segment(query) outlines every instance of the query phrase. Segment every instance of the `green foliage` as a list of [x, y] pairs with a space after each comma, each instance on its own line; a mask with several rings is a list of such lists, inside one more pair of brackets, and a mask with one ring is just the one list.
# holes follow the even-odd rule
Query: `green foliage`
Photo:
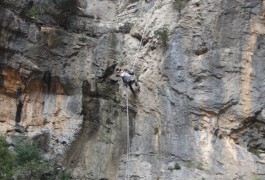
[[42, 154], [40, 150], [34, 145], [30, 143], [26, 143], [17, 145], [14, 149], [14, 151], [9, 150], [8, 148], [8, 144], [5, 139], [4, 137], [0, 137], [0, 155], [1, 159], [0, 164], [0, 179], [9, 179], [13, 176], [19, 179], [31, 179], [29, 178], [39, 179], [41, 175], [45, 173], [46, 172], [51, 170], [49, 165], [46, 163], [42, 162]]
[[84, 43], [88, 40], [87, 39], [86, 37], [79, 37], [79, 41], [80, 41]]
[[257, 177], [253, 177], [252, 180], [263, 180], [261, 178]]
[[179, 11], [180, 14], [181, 11], [186, 5], [189, 0], [173, 0], [172, 3], [174, 9]]
[[26, 13], [27, 16], [32, 17], [38, 16], [44, 14], [50, 13], [51, 11], [51, 10], [48, 6], [47, 4], [43, 5], [37, 6], [32, 6]]
[[176, 170], [180, 170], [181, 169], [180, 165], [176, 162], [175, 161], [174, 169]]
[[61, 171], [60, 171], [59, 175], [59, 179], [62, 180], [70, 180], [71, 178], [70, 173], [66, 172], [68, 171], [63, 170]]
[[122, 26], [119, 28], [121, 32], [125, 33], [129, 33], [132, 28], [133, 24], [128, 22], [124, 22]]
[[160, 128], [156, 127], [154, 129], [154, 133], [156, 136], [159, 132], [159, 129]]
[[167, 169], [171, 171], [176, 170], [180, 170], [181, 168], [181, 166], [176, 162], [175, 161], [174, 167], [170, 167]]
[[16, 2], [13, 0], [0, 0], [0, 5], [4, 6], [2, 7], [7, 7], [11, 6]]
[[249, 148], [248, 151], [254, 154], [258, 157], [260, 158], [260, 150], [257, 148]]
[[69, 11], [73, 10], [76, 6], [77, 5], [77, 1], [75, 0], [54, 0], [54, 2], [58, 8], [59, 8], [65, 11]]
[[23, 178], [32, 177], [39, 178], [44, 172], [48, 170], [49, 172], [49, 166], [48, 164], [41, 161], [42, 159], [42, 155], [41, 150], [37, 148], [38, 147], [31, 143], [26, 143], [22, 144], [22, 143], [18, 145], [14, 148], [16, 154], [17, 166], [18, 164], [17, 176], [23, 179]]
[[15, 147], [15, 151], [17, 155], [17, 161], [19, 165], [23, 165], [26, 164], [31, 161], [36, 162], [41, 160], [41, 153], [39, 149], [33, 144], [27, 143], [23, 144], [19, 144], [19, 145]]
[[19, 166], [17, 169], [17, 174], [15, 175], [19, 178], [17, 179], [26, 179], [30, 178], [39, 179], [45, 172], [49, 172], [51, 170], [49, 165], [47, 163], [35, 161], [28, 161], [23, 164], [23, 166]]
[[128, 64], [128, 60], [126, 59], [121, 59], [119, 62], [119, 66], [122, 66], [120, 67], [125, 66]]
[[188, 161], [183, 164], [188, 168], [192, 168], [193, 166], [192, 162]]
[[168, 29], [165, 27], [161, 28], [157, 29], [159, 30], [154, 31], [154, 33], [155, 37], [161, 40], [164, 46], [165, 45], [166, 47], [168, 40]]
[[204, 170], [204, 168], [202, 162], [198, 162], [196, 166], [196, 168], [200, 170]]
[[12, 176], [14, 172], [15, 160], [15, 155], [9, 151], [8, 146], [8, 144], [5, 138], [1, 136], [0, 139], [0, 158], [1, 156], [0, 165], [0, 179], [10, 179]]

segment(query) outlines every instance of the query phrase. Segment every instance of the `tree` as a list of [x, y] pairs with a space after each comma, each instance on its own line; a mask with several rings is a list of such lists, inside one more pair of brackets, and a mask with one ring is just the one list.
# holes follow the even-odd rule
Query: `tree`
[[1, 156], [0, 163], [0, 179], [10, 179], [12, 176], [14, 172], [15, 163], [15, 156], [8, 148], [8, 144], [6, 140], [6, 138], [1, 136], [0, 139], [0, 158]]

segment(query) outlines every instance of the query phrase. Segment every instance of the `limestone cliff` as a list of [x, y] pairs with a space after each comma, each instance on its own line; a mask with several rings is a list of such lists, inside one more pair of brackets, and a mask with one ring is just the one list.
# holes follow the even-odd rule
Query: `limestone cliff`
[[[0, 134], [9, 136], [11, 141], [17, 137], [30, 138], [38, 142], [45, 151], [47, 160], [54, 159], [72, 174], [73, 179], [91, 179], [112, 180], [125, 179], [127, 134], [126, 94], [129, 93], [130, 149], [129, 177], [134, 180], [217, 179], [250, 179], [265, 178], [265, 143], [264, 139], [265, 125], [265, 5], [263, 0], [190, 0], [180, 6], [177, 0], [100, 0], [80, 0], [66, 6], [58, 13], [55, 1], [35, 0], [31, 1], [23, 0], [18, 2], [11, 0], [4, 0], [0, 6]], [[114, 74], [117, 67], [134, 68], [142, 89], [135, 98], [123, 85]], [[163, 43], [154, 32], [162, 28], [168, 29], [168, 41]], [[181, 168], [173, 169], [177, 163]]]

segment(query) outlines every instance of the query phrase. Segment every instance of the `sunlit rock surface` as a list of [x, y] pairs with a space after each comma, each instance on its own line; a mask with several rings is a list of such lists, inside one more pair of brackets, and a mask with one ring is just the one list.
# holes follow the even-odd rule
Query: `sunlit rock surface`
[[[262, 0], [190, 0], [181, 11], [174, 9], [171, 0], [160, 1], [156, 0], [143, 1], [131, 0], [109, 1], [111, 0], [93, 1], [79, 0], [74, 13], [61, 20], [48, 16], [37, 16], [33, 18], [25, 18], [22, 10], [28, 8], [27, 2], [23, 1], [7, 8], [0, 7], [0, 133], [12, 137], [21, 136], [31, 138], [41, 144], [46, 153], [46, 159], [57, 159], [59, 164], [70, 171], [74, 179], [124, 179], [126, 173], [127, 119], [126, 102], [128, 93], [130, 129], [130, 160], [128, 166], [130, 179], [140, 180], [199, 179], [250, 179], [265, 178], [264, 157], [265, 148], [264, 133], [265, 112], [264, 108], [265, 100], [265, 44], [264, 5]], [[136, 97], [123, 87], [115, 72], [118, 67], [133, 68], [141, 86], [141, 90]], [[168, 29], [168, 42], [165, 46], [153, 32], [163, 27]], [[176, 164], [180, 166], [179, 170], [174, 169]], [[139, 50], [142, 37], [142, 45]]]

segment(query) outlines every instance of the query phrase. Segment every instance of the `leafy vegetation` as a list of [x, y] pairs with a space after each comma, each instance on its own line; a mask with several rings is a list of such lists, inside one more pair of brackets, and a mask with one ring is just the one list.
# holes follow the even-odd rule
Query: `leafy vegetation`
[[181, 169], [180, 165], [176, 162], [175, 161], [174, 169], [176, 170], [180, 170]]
[[189, 0], [173, 0], [172, 2], [173, 8], [179, 12], [180, 14], [181, 12], [181, 10], [185, 7]]
[[166, 46], [168, 41], [168, 29], [165, 27], [161, 28], [157, 29], [159, 30], [154, 31], [154, 33], [155, 37], [161, 40], [164, 46]]
[[200, 170], [204, 170], [203, 163], [202, 162], [198, 162], [196, 166], [196, 168]]
[[59, 175], [59, 179], [62, 180], [70, 180], [71, 178], [70, 173], [66, 172], [68, 171], [63, 170], [61, 171], [60, 171]]
[[5, 6], [3, 7], [8, 7], [12, 5], [12, 4], [16, 2], [13, 0], [0, 0], [0, 5]]
[[19, 179], [32, 179], [30, 178], [38, 179], [44, 174], [47, 172], [51, 171], [51, 166], [47, 163], [43, 162], [42, 158], [42, 154], [41, 150], [37, 148], [38, 147], [31, 143], [18, 144], [14, 149], [14, 151], [9, 150], [8, 148], [8, 144], [5, 138], [4, 137], [0, 137], [0, 155], [1, 159], [0, 164], [0, 179], [11, 179], [11, 177], [15, 177]]
[[1, 136], [0, 139], [0, 155], [1, 159], [0, 164], [0, 179], [10, 179], [12, 176], [14, 172], [15, 160], [15, 155], [9, 151], [8, 146], [8, 144], [4, 137]]
[[36, 162], [41, 160], [41, 155], [40, 151], [34, 144], [26, 143], [24, 144], [19, 144], [19, 145], [15, 147], [15, 151], [17, 156], [17, 162], [19, 165], [23, 165], [29, 162]]
[[177, 163], [179, 162], [175, 162], [174, 167], [170, 167], [167, 169], [171, 171], [176, 170], [180, 170], [181, 168], [181, 166]]
[[49, 13], [51, 10], [46, 3], [45, 5], [37, 6], [33, 6], [26, 12], [26, 16], [33, 17], [38, 16], [40, 15]]
[[77, 1], [75, 0], [54, 0], [54, 2], [58, 8], [62, 9], [64, 11], [72, 11], [74, 6], [75, 8], [77, 4]]
[[124, 33], [129, 33], [133, 26], [133, 24], [128, 22], [124, 22], [122, 26], [120, 27], [120, 31]]
[[119, 66], [123, 67], [124, 66], [128, 65], [128, 59], [121, 59], [119, 62]]
[[79, 37], [79, 41], [80, 41], [84, 43], [88, 40], [87, 39], [86, 37]]
[[154, 129], [154, 133], [156, 136], [159, 132], [159, 129], [160, 128], [156, 127]]
[[204, 170], [204, 166], [202, 162], [192, 162], [188, 161], [184, 163], [185, 167], [190, 168], [195, 168], [200, 170]]
[[261, 153], [259, 149], [257, 148], [249, 148], [248, 151], [254, 154], [258, 157], [260, 158], [260, 153]]
[[192, 168], [193, 166], [192, 162], [188, 161], [183, 164], [188, 168]]

